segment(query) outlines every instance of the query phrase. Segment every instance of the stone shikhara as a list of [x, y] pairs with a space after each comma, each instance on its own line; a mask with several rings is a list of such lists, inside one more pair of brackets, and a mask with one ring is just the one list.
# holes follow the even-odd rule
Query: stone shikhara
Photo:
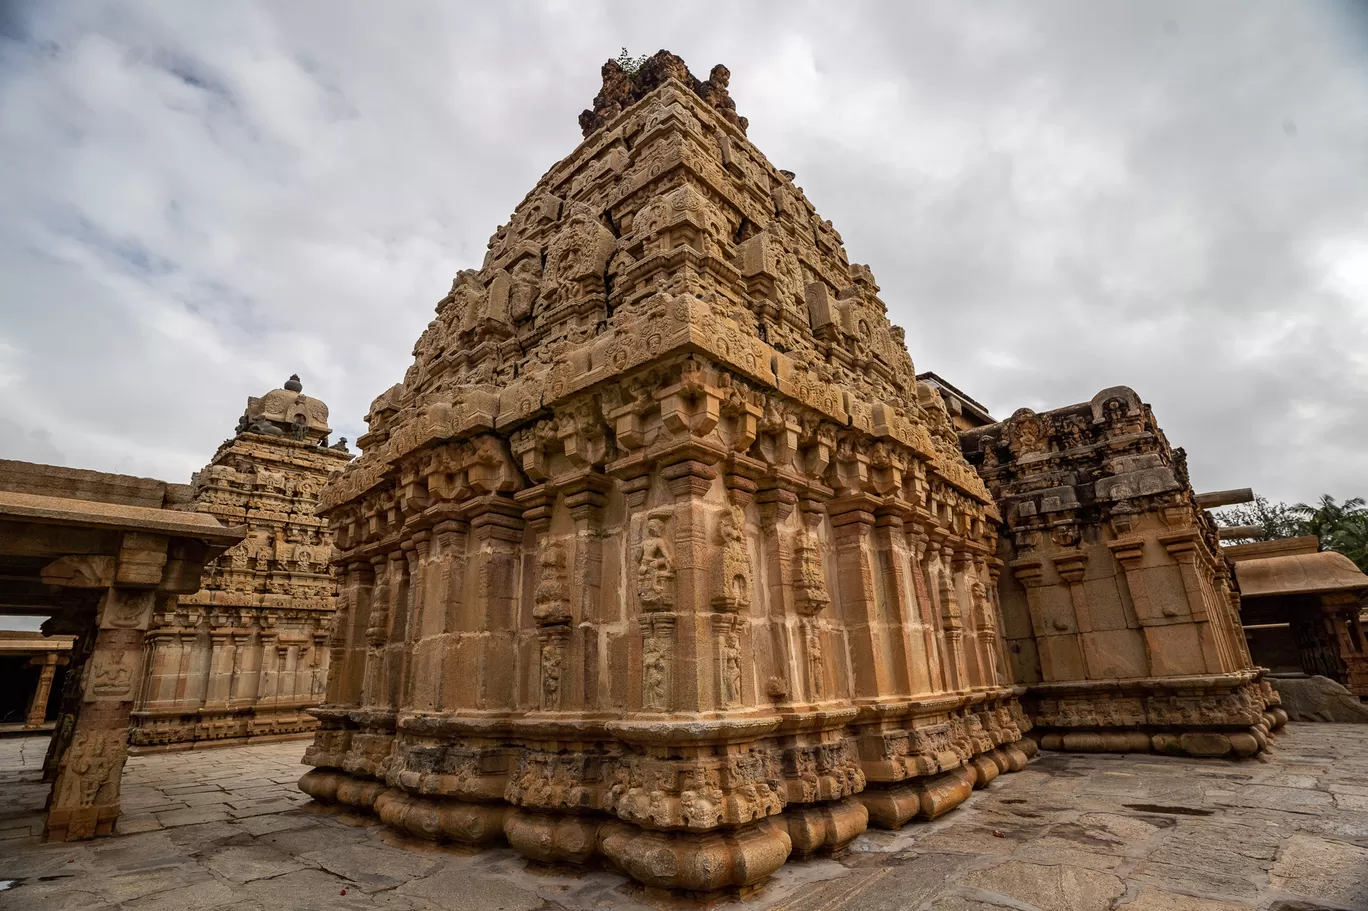
[[241, 742], [307, 734], [317, 723], [303, 711], [322, 701], [336, 585], [331, 573], [332, 539], [327, 524], [313, 513], [316, 500], [328, 477], [351, 458], [342, 444], [328, 447], [328, 409], [321, 400], [304, 395], [297, 375], [280, 388], [250, 400], [233, 438], [224, 442], [206, 467], [193, 478], [192, 507], [230, 527], [246, 526], [247, 538], [207, 565], [200, 591], [181, 597], [156, 613], [145, 643], [147, 672], [134, 711], [130, 740], [135, 749], [175, 748], [208, 741]]
[[[324, 706], [301, 788], [314, 797], [371, 810], [389, 825], [424, 837], [480, 844], [503, 838], [536, 861], [584, 863], [599, 856], [649, 887], [689, 893], [747, 890], [792, 857], [840, 850], [869, 825], [891, 827], [944, 814], [1001, 773], [1020, 770], [1037, 748], [1022, 697], [1048, 717], [1047, 747], [1086, 730], [1104, 747], [1133, 748], [1156, 724], [1188, 752], [1216, 751], [1184, 736], [1225, 737], [1226, 751], [1253, 752], [1279, 720], [1230, 627], [1231, 592], [1168, 450], [1133, 396], [1100, 400], [1105, 474], [1130, 477], [1140, 488], [1112, 484], [1113, 524], [1129, 516], [1123, 543], [1097, 552], [1149, 584], [1156, 610], [1108, 647], [1137, 661], [1132, 640], [1155, 643], [1161, 658], [1105, 697], [1117, 720], [1101, 720], [1091, 692], [1068, 689], [1090, 679], [1070, 596], [1054, 574], [1085, 573], [1092, 518], [1035, 528], [1011, 499], [1001, 543], [998, 475], [971, 467], [940, 394], [917, 380], [901, 329], [890, 325], [870, 269], [848, 261], [839, 233], [748, 141], [719, 67], [705, 83], [663, 51], [633, 77], [610, 65], [580, 147], [549, 171], [492, 239], [482, 268], [461, 272], [419, 341], [406, 377], [372, 403], [362, 454], [320, 493], [319, 512], [335, 530], [338, 612]], [[1055, 549], [1036, 562], [1066, 597], [1049, 599], [1053, 627], [1035, 631], [998, 605], [1047, 538]], [[1019, 415], [1009, 424], [1011, 465], [1048, 457], [1053, 426]], [[1021, 676], [1007, 642], [1045, 643], [1050, 675]], [[1157, 607], [1173, 586], [1193, 599], [1179, 617]], [[1151, 556], [1171, 568], [1171, 580], [1146, 568]], [[1185, 664], [1180, 639], [1202, 657]]]

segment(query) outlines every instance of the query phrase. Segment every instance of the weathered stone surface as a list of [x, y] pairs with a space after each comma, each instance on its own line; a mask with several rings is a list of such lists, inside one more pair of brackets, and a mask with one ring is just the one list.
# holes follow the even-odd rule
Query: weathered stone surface
[[207, 565], [200, 589], [157, 611], [147, 637], [144, 663], [148, 670], [133, 714], [132, 745], [139, 749], [171, 748], [306, 735], [317, 726], [305, 711], [322, 700], [328, 664], [328, 641], [337, 585], [331, 575], [332, 538], [325, 522], [313, 514], [317, 497], [329, 476], [352, 458], [348, 452], [327, 446], [327, 406], [304, 394], [296, 376], [281, 389], [250, 399], [235, 436], [222, 444], [208, 465], [193, 477], [190, 508], [247, 531], [247, 538]]
[[402, 896], [428, 900], [443, 908], [453, 911], [483, 911], [497, 907], [503, 911], [532, 911], [544, 905], [544, 899], [533, 891], [515, 886], [505, 880], [491, 876], [471, 875], [468, 871], [442, 870], [428, 877], [405, 884], [395, 891]]
[[[945, 818], [895, 831], [872, 830], [857, 838], [840, 857], [789, 862], [746, 902], [746, 908], [796, 910], [1041, 908], [1053, 890], [1006, 896], [1001, 882], [982, 885], [982, 875], [1008, 862], [1089, 869], [1118, 877], [1126, 887], [1114, 908], [1193, 908], [1207, 911], [1356, 908], [1364, 903], [1345, 894], [1360, 875], [1365, 832], [1346, 835], [1368, 815], [1324, 800], [1298, 813], [1280, 792], [1352, 796], [1368, 772], [1367, 729], [1357, 725], [1295, 724], [1265, 761], [1237, 766], [1189, 757], [1049, 754], [1024, 773], [1000, 778]], [[484, 907], [642, 910], [660, 905], [659, 898], [631, 888], [617, 872], [531, 865], [508, 846], [475, 851], [407, 840], [377, 821], [308, 804], [273, 817], [166, 828], [160, 832], [83, 844], [41, 842], [37, 835], [0, 843], [0, 879], [19, 879], [12, 891], [0, 893], [0, 908], [98, 908], [154, 899], [163, 907], [180, 889], [211, 901], [223, 891], [196, 892], [212, 881], [228, 889], [221, 907], [438, 909], [489, 898]], [[232, 782], [284, 778], [297, 766], [298, 744], [267, 744], [202, 752], [148, 754], [130, 759], [124, 783], [125, 798], [143, 803], [166, 791], [202, 792], [205, 775]], [[42, 749], [20, 751], [19, 742], [0, 740], [0, 805], [40, 768]], [[221, 854], [240, 857], [248, 847], [251, 859], [304, 869], [243, 883], [215, 872]], [[378, 889], [314, 865], [310, 854], [358, 847], [342, 863], [395, 881]], [[283, 826], [256, 835], [248, 825], [277, 818]], [[23, 775], [12, 774], [28, 751], [38, 756]], [[1144, 782], [1128, 793], [1112, 783]], [[35, 793], [28, 805], [40, 809], [43, 795]], [[1238, 804], [1228, 802], [1235, 792], [1249, 796]]]
[[1342, 723], [1368, 723], [1368, 705], [1342, 685], [1326, 677], [1315, 675], [1306, 677], [1271, 677], [1270, 681], [1282, 700], [1282, 706], [1291, 720]]
[[1045, 911], [1107, 911], [1115, 900], [1125, 892], [1125, 885], [1116, 875], [1064, 864], [1043, 865], [1012, 860], [992, 868], [973, 873], [963, 878], [963, 882], [974, 887], [1025, 903]]
[[1235, 902], [1198, 898], [1189, 895], [1161, 890], [1144, 886], [1133, 900], [1117, 906], [1117, 911], [1172, 911], [1245, 911], [1250, 905]]
[[1278, 698], [1251, 660], [1240, 623], [1238, 595], [1231, 583], [1231, 564], [1222, 554], [1214, 521], [1200, 506], [1187, 477], [1185, 453], [1170, 446], [1149, 407], [1127, 386], [1104, 389], [1087, 402], [1041, 413], [1021, 408], [1008, 420], [961, 432], [961, 447], [998, 502], [1003, 519], [998, 555], [1009, 569], [998, 582], [1014, 680], [1030, 685], [1027, 705], [1042, 749], [1090, 752], [1154, 752], [1211, 757], [1252, 756], [1266, 747], [1269, 732], [1287, 719], [1276, 706]]
[[302, 865], [265, 846], [248, 845], [228, 847], [216, 852], [208, 862], [208, 866], [219, 875], [232, 881], [244, 883], [273, 877], [303, 869]]
[[1368, 847], [1332, 840], [1294, 834], [1288, 841], [1280, 856], [1269, 872], [1270, 885], [1281, 890], [1328, 904], [1341, 904], [1353, 907], [1368, 907]]
[[865, 827], [940, 817], [1031, 755], [1018, 744], [1029, 725], [1008, 675], [997, 600], [996, 509], [965, 460], [941, 396], [920, 382], [868, 267], [850, 263], [838, 233], [746, 138], [727, 96], [724, 67], [700, 84], [676, 56], [660, 53], [632, 77], [610, 64], [580, 147], [552, 168], [492, 238], [482, 268], [459, 273], [415, 347], [410, 370], [371, 405], [361, 456], [326, 486], [318, 509], [335, 530], [340, 603], [325, 703], [300, 789], [319, 800], [353, 806], [412, 836], [473, 846], [507, 842], [536, 862], [585, 864], [604, 858], [650, 888], [704, 894], [752, 891], [792, 855], [841, 852]]

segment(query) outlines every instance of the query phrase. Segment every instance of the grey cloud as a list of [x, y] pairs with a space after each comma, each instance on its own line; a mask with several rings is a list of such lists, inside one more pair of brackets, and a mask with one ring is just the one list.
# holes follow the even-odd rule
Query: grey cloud
[[0, 459], [8, 459], [50, 464], [62, 464], [66, 458], [53, 444], [50, 431], [42, 427], [27, 429], [8, 419], [0, 418]]
[[354, 439], [370, 399], [403, 376], [411, 347], [457, 269], [479, 264], [487, 239], [542, 173], [580, 141], [575, 118], [597, 90], [599, 63], [625, 45], [638, 54], [668, 46], [701, 71], [724, 61], [753, 140], [778, 166], [792, 169], [821, 213], [841, 230], [853, 261], [870, 262], [920, 369], [935, 369], [1004, 416], [1023, 404], [1043, 409], [1085, 399], [1106, 385], [1129, 383], [1154, 406], [1173, 443], [1187, 447], [1195, 481], [1206, 487], [1254, 486], [1273, 498], [1363, 494], [1368, 433], [1360, 405], [1368, 388], [1368, 187], [1360, 177], [1366, 154], [1364, 13], [1351, 5], [1350, 4], [1061, 2], [1021, 5], [861, 3], [492, 5], [323, 3], [190, 5], [171, 3], [30, 4], [0, 25], [0, 267], [8, 291], [0, 312], [0, 417], [23, 428], [43, 427], [70, 464], [184, 480], [230, 430], [245, 400], [297, 373], [332, 409], [334, 430]]

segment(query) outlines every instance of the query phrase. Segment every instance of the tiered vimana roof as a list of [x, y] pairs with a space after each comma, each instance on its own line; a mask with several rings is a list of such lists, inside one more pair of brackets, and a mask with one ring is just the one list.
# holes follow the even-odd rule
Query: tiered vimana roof
[[291, 376], [282, 388], [249, 399], [234, 436], [221, 445], [208, 465], [193, 478], [193, 508], [231, 527], [246, 526], [247, 538], [207, 565], [201, 589], [157, 610], [145, 641], [147, 673], [134, 712], [130, 741], [139, 750], [210, 741], [230, 743], [307, 734], [317, 725], [303, 710], [321, 701], [327, 662], [326, 642], [335, 609], [335, 582], [330, 573], [333, 540], [325, 522], [315, 515], [316, 498], [329, 477], [351, 459], [344, 442], [328, 447], [328, 408], [321, 400], [305, 395], [298, 376]]
[[536, 860], [581, 863], [600, 857], [649, 887], [696, 894], [749, 889], [791, 857], [841, 849], [870, 823], [890, 827], [943, 813], [1033, 751], [998, 633], [996, 507], [964, 457], [939, 394], [917, 382], [901, 329], [890, 325], [870, 269], [850, 264], [840, 238], [792, 181], [748, 142], [720, 66], [703, 82], [663, 50], [633, 75], [605, 64], [603, 91], [581, 118], [586, 140], [546, 174], [491, 240], [481, 269], [461, 271], [416, 346], [408, 374], [372, 404], [361, 456], [323, 491], [319, 508], [336, 530], [340, 617], [321, 724], [301, 787], [313, 796], [374, 810], [386, 823], [426, 837], [477, 843], [503, 838]]

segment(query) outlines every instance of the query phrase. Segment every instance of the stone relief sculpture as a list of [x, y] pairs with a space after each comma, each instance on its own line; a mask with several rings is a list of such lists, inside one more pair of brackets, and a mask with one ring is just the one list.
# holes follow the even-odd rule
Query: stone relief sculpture
[[652, 516], [647, 518], [644, 537], [639, 549], [637, 580], [637, 591], [643, 610], [668, 610], [672, 604], [672, 585], [674, 578], [674, 560], [672, 547], [665, 535], [665, 520], [661, 517]]
[[721, 552], [721, 560], [713, 603], [719, 610], [738, 611], [747, 608], [751, 602], [751, 577], [750, 562], [744, 539], [744, 513], [739, 506], [733, 506], [721, 512], [718, 534]]

